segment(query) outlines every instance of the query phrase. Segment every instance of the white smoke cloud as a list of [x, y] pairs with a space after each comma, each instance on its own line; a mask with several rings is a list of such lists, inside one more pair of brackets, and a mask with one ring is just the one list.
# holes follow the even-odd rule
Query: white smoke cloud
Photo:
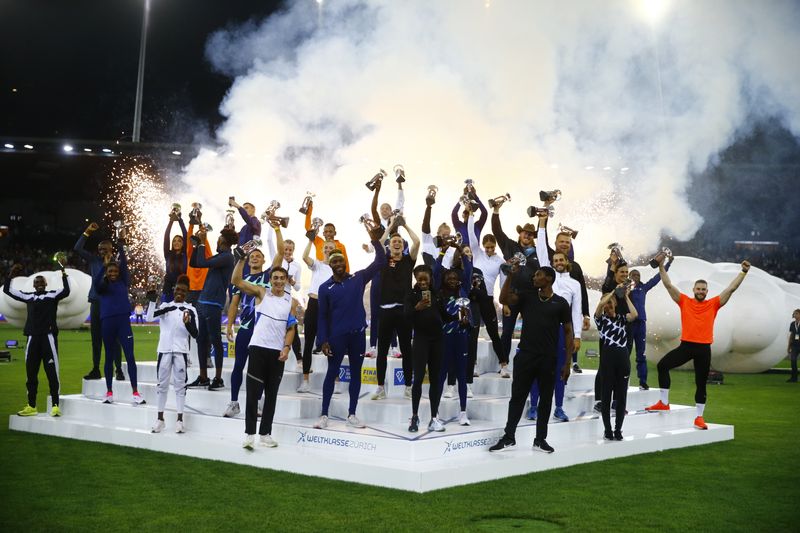
[[[757, 119], [776, 116], [796, 135], [800, 128], [800, 68], [793, 52], [800, 49], [800, 15], [797, 3], [736, 1], [660, 2], [665, 9], [659, 21], [648, 21], [641, 12], [655, 0], [569, 3], [491, 0], [417, 1], [298, 0], [267, 20], [213, 34], [206, 53], [214, 68], [235, 78], [221, 109], [227, 120], [217, 133], [218, 147], [201, 153], [184, 171], [193, 198], [222, 211], [227, 195], [254, 202], [259, 212], [271, 198], [282, 201], [282, 214], [293, 217], [288, 235], [301, 239], [301, 219], [296, 210], [306, 190], [317, 192], [315, 214], [335, 223], [356, 267], [369, 260], [357, 251], [366, 238], [356, 219], [367, 210], [372, 196], [363, 185], [379, 168], [404, 163], [408, 177], [406, 217], [418, 231], [428, 183], [441, 187], [432, 222], [446, 221], [466, 178], [473, 178], [484, 200], [510, 191], [513, 200], [500, 211], [505, 232], [513, 237], [515, 225], [526, 222], [525, 207], [538, 201], [539, 189], [562, 189], [555, 219], [581, 231], [575, 246], [585, 270], [597, 274], [608, 242], [619, 241], [633, 254], [653, 252], [662, 234], [688, 240], [701, 225], [703, 213], [690, 210], [691, 174], [701, 171]], [[394, 201], [394, 184], [387, 179], [381, 201]]]

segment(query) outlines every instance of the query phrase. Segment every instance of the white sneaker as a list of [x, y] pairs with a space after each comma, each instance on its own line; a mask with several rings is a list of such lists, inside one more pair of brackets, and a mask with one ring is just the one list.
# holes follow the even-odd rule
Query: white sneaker
[[342, 393], [341, 388], [341, 382], [337, 381], [338, 382], [335, 382], [333, 394], [340, 394]]
[[319, 420], [315, 423], [313, 427], [317, 429], [324, 429], [328, 427], [328, 416], [326, 415], [322, 415]]
[[379, 386], [371, 397], [371, 400], [381, 400], [386, 399], [386, 395], [384, 386]]
[[511, 374], [507, 367], [502, 367], [500, 371], [500, 377], [503, 378], [510, 378], [511, 376]]
[[145, 404], [146, 403], [144, 398], [137, 392], [133, 393], [133, 402], [137, 405]]
[[413, 398], [412, 397], [412, 387], [410, 386], [406, 386], [405, 389], [404, 394], [404, 398], [409, 399]]
[[349, 415], [346, 424], [351, 427], [358, 428], [366, 428], [365, 424], [360, 421], [355, 415]]
[[459, 425], [464, 426], [469, 426], [470, 424], [466, 411], [461, 411], [459, 417]]
[[478, 371], [476, 369], [473, 373], [473, 377], [475, 378], [480, 377], [480, 375]]
[[431, 419], [428, 426], [429, 431], [441, 432], [445, 431], [445, 426], [438, 417]]
[[185, 433], [185, 429], [184, 422], [181, 420], [177, 420], [179, 421], [176, 421], [175, 431], [178, 435], [179, 434]]
[[222, 417], [232, 418], [240, 413], [240, 408], [239, 403], [235, 401], [230, 401]]
[[472, 389], [470, 384], [467, 384], [467, 398], [472, 398], [474, 397]]
[[271, 435], [262, 435], [261, 437], [260, 435], [260, 440], [259, 445], [263, 447], [274, 448], [278, 446], [278, 443], [274, 440], [272, 439]]
[[310, 392], [309, 382], [305, 379], [301, 381], [301, 385], [298, 387], [297, 392], [300, 393], [306, 393]]
[[248, 434], [243, 444], [243, 448], [244, 448], [251, 451], [254, 450], [254, 446], [255, 436], [253, 435]]
[[165, 422], [166, 421], [158, 419], [154, 425], [151, 430], [152, 433], [160, 433], [165, 427]]
[[402, 352], [397, 348], [393, 348], [390, 355], [395, 358], [402, 358]]
[[366, 351], [364, 355], [367, 358], [375, 358], [376, 356], [376, 351], [377, 353], [376, 347], [369, 347]]
[[455, 395], [455, 386], [453, 385], [448, 385], [444, 394], [443, 395], [444, 398], [453, 398]]

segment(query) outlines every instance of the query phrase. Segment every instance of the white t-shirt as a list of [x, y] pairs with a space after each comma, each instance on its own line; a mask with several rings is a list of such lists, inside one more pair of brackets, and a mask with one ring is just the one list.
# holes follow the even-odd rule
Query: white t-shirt
[[297, 323], [296, 318], [291, 316], [292, 296], [285, 291], [280, 297], [275, 295], [269, 289], [262, 300], [256, 307], [256, 321], [251, 340], [249, 345], [278, 350], [283, 349], [287, 329]]
[[332, 277], [332, 270], [328, 264], [316, 259], [312, 259], [313, 261], [311, 268], [312, 276], [311, 285], [309, 289], [309, 295], [317, 296], [320, 285], [328, 279]]

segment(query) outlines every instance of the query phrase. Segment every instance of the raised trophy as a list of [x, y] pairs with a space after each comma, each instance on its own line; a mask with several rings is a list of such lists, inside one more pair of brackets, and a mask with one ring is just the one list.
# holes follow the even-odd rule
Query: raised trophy
[[149, 288], [158, 289], [161, 285], [163, 280], [161, 276], [157, 274], [152, 274], [147, 277], [147, 285]]
[[459, 313], [459, 320], [462, 322], [466, 322], [469, 320], [470, 300], [469, 298], [462, 298], [464, 297], [455, 299], [455, 303], [458, 309]]
[[230, 230], [235, 230], [235, 222], [234, 213], [237, 212], [233, 209], [226, 210], [225, 223], [225, 228], [232, 229]]
[[[618, 259], [618, 263], [626, 263], [623, 257], [622, 252], [623, 248], [622, 245], [616, 242], [609, 244], [607, 248], [610, 250], [610, 254], [616, 255]], [[609, 264], [611, 264], [611, 260], [610, 257], [605, 261]]]
[[395, 174], [397, 183], [401, 183], [405, 181], [405, 175], [404, 168], [402, 165], [398, 164], [393, 167], [393, 171]]
[[507, 194], [494, 198], [488, 200], [488, 204], [490, 208], [498, 208], [502, 206], [506, 202], [511, 201], [510, 193], [505, 193]]
[[52, 259], [61, 269], [65, 268], [67, 261], [67, 253], [63, 251], [58, 251], [53, 255]]
[[550, 206], [544, 207], [530, 206], [527, 208], [527, 212], [528, 216], [532, 218], [542, 216], [546, 216], [550, 218], [554, 217], [555, 209], [551, 204]]
[[172, 205], [170, 214], [174, 217], [176, 218], [180, 218], [181, 216], [181, 204], [179, 203], [173, 203]]
[[379, 172], [375, 175], [366, 183], [366, 187], [371, 191], [374, 191], [376, 188], [378, 183], [382, 181], [387, 175], [386, 171], [382, 169], [379, 169]]
[[235, 202], [235, 196], [229, 196], [229, 201], [228, 203], [229, 207], [233, 207], [233, 205]]
[[562, 193], [560, 190], [556, 190], [546, 191], [542, 190], [539, 194], [540, 200], [543, 202], [554, 202], [560, 200]]
[[470, 194], [464, 194], [458, 199], [465, 209], [472, 211], [476, 211], [478, 204], [473, 198]]
[[316, 195], [308, 190], [303, 200], [301, 207], [299, 210], [300, 213], [304, 215], [307, 214], [309, 208], [312, 202], [312, 198]]
[[259, 236], [254, 236], [253, 240], [249, 240], [240, 247], [245, 254], [245, 255], [250, 253], [253, 251], [262, 247], [263, 243]]
[[322, 219], [318, 217], [314, 217], [311, 222], [311, 227], [310, 231], [313, 231], [315, 234], [319, 229], [319, 228], [323, 226], [324, 223]]
[[526, 266], [527, 262], [527, 257], [521, 252], [517, 252], [509, 259], [509, 263], [516, 264], [521, 267]]
[[209, 223], [205, 222], [200, 224], [203, 229], [206, 233], [213, 231], [213, 228]]
[[189, 214], [189, 223], [199, 225], [202, 215], [201, 211], [202, 207], [201, 203], [197, 202], [192, 202], [192, 209]]
[[558, 233], [560, 233], [569, 234], [572, 239], [573, 239], [577, 238], [578, 232], [578, 231], [571, 228], [560, 223], [559, 224], [558, 229]]
[[370, 232], [376, 228], [377, 224], [373, 221], [368, 213], [364, 213], [359, 219], [359, 223], [363, 224], [366, 229]]
[[649, 262], [649, 265], [653, 268], [658, 268], [662, 260], [666, 257], [671, 262], [673, 255], [671, 250], [667, 247], [663, 247]]
[[466, 179], [464, 183], [465, 183], [465, 189], [464, 189], [466, 193], [471, 195], [475, 193], [474, 180], [472, 179]]
[[455, 235], [442, 236], [438, 236], [433, 237], [433, 242], [435, 247], [439, 248], [443, 248], [449, 246], [453, 246], [460, 247], [463, 241], [462, 235], [458, 232], [456, 232]]
[[429, 185], [427, 189], [426, 205], [432, 206], [435, 202], [436, 195], [438, 191], [438, 187], [435, 185]]
[[112, 223], [112, 227], [114, 234], [114, 240], [118, 241], [127, 237], [127, 228], [134, 224], [126, 224], [121, 220], [117, 220]]
[[261, 220], [270, 224], [275, 224], [279, 225], [284, 228], [288, 228], [289, 217], [277, 217], [276, 212], [281, 206], [280, 202], [276, 200], [272, 200], [269, 204], [264, 212], [261, 216]]

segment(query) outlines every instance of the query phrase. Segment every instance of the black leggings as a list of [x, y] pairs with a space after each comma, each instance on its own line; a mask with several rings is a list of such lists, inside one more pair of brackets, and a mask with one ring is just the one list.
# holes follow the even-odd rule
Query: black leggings
[[[497, 314], [494, 305], [493, 297], [487, 294], [480, 294], [477, 300], [480, 320], [477, 320], [478, 331], [482, 321], [491, 340], [493, 349], [500, 363], [508, 363], [509, 359], [509, 354], [504, 351], [498, 330]], [[475, 353], [477, 350], [477, 335], [475, 338]]]
[[431, 338], [420, 335], [415, 335], [413, 341], [413, 373], [414, 379], [412, 387], [412, 414], [417, 417], [422, 393], [422, 385], [425, 375], [426, 365], [428, 370], [429, 396], [431, 411], [431, 418], [435, 418], [438, 414], [438, 410], [441, 394], [439, 387], [442, 358], [443, 342], [441, 335]]
[[263, 389], [265, 392], [264, 407], [259, 431], [259, 435], [266, 435], [271, 433], [278, 391], [284, 370], [284, 362], [279, 360], [280, 351], [251, 345], [249, 351], [246, 383], [247, 383], [245, 427], [246, 434], [255, 435], [258, 406], [258, 402]]
[[304, 319], [304, 343], [302, 355], [303, 363], [303, 373], [307, 375], [310, 371], [313, 357], [312, 352], [316, 336], [318, 325], [318, 311], [319, 307], [317, 298], [309, 296]]
[[53, 334], [41, 334], [29, 336], [26, 346], [25, 356], [27, 380], [26, 384], [28, 395], [28, 406], [36, 407], [39, 367], [43, 364], [48, 381], [53, 405], [58, 407], [60, 386], [59, 379], [59, 363], [57, 347], [57, 336]]
[[505, 435], [513, 438], [534, 380], [538, 380], [540, 392], [540, 397], [537, 412], [536, 439], [546, 439], [552, 404], [555, 383], [556, 363], [556, 354], [543, 355], [519, 350], [514, 359], [514, 370], [511, 388], [511, 397], [509, 402], [507, 423], [505, 429]]
[[704, 344], [682, 341], [680, 345], [665, 355], [659, 362], [657, 366], [659, 381], [659, 388], [669, 389], [671, 384], [669, 371], [686, 363], [693, 359], [696, 386], [695, 403], [706, 404], [706, 387], [710, 365], [711, 353], [710, 344]]
[[391, 309], [379, 309], [378, 336], [377, 371], [378, 386], [384, 386], [387, 363], [387, 356], [392, 336], [396, 332], [402, 357], [402, 364], [405, 386], [411, 386], [413, 366], [411, 343], [411, 327], [403, 312], [403, 306], [398, 306]]
[[625, 414], [628, 382], [631, 368], [629, 354], [627, 348], [615, 346], [606, 346], [600, 358], [600, 367], [603, 373], [602, 388], [602, 404], [601, 411], [605, 432], [611, 432], [610, 414], [612, 397], [616, 402], [616, 411], [615, 430], [621, 430]]

